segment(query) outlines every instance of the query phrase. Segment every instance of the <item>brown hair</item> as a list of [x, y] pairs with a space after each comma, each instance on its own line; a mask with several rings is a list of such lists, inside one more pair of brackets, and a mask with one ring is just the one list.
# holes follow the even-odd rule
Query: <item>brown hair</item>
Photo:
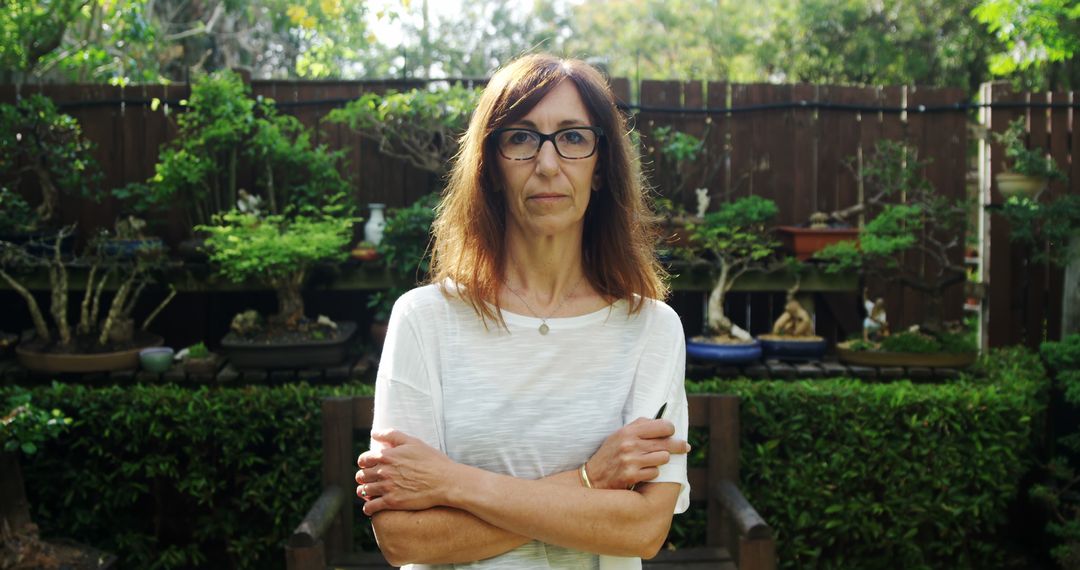
[[485, 322], [490, 318], [504, 325], [498, 310], [498, 293], [506, 266], [504, 236], [506, 221], [505, 194], [497, 191], [496, 150], [489, 140], [493, 130], [515, 122], [528, 113], [540, 100], [565, 79], [573, 82], [594, 124], [604, 130], [598, 149], [599, 188], [591, 197], [585, 213], [582, 252], [586, 280], [602, 295], [611, 300], [628, 300], [631, 314], [639, 311], [645, 298], [662, 299], [667, 293], [663, 270], [654, 255], [655, 222], [646, 202], [635, 146], [631, 142], [625, 116], [616, 107], [615, 98], [605, 78], [597, 70], [580, 60], [564, 60], [545, 54], [532, 54], [519, 58], [496, 73], [483, 91], [457, 153], [433, 228], [432, 282], [443, 284], [448, 277], [458, 284], [458, 294], [471, 305]]

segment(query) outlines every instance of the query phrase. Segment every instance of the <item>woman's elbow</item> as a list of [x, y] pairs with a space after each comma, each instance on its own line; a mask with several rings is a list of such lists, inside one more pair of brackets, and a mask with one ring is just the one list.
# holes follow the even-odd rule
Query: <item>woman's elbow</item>
[[642, 539], [638, 545], [639, 551], [635, 555], [644, 560], [652, 559], [658, 554], [666, 542], [670, 528], [670, 518], [662, 524], [658, 524], [655, 520], [642, 534]]
[[377, 543], [383, 556], [390, 565], [398, 567], [415, 562], [416, 553], [409, 550], [411, 546], [415, 545], [417, 541], [412, 541], [405, 537], [401, 526], [403, 511], [383, 511], [374, 515], [371, 520]]

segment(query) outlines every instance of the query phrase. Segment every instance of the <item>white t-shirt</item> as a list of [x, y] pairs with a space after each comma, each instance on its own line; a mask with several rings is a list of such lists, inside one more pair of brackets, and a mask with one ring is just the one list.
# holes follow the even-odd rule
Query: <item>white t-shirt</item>
[[[629, 317], [625, 300], [584, 316], [548, 319], [549, 334], [539, 334], [540, 319], [502, 311], [508, 330], [490, 321], [486, 328], [469, 304], [457, 297], [444, 295], [437, 285], [427, 285], [404, 294], [393, 307], [376, 383], [374, 429], [394, 428], [421, 439], [457, 462], [520, 478], [535, 479], [577, 468], [591, 457], [609, 435], [638, 417], [653, 418], [662, 404], [668, 403], [663, 416], [675, 424], [677, 438], [687, 439], [688, 415], [684, 386], [685, 348], [682, 326], [676, 313], [662, 301], [647, 300], [639, 313]], [[585, 568], [619, 569], [640, 568], [640, 559], [602, 556], [533, 541], [510, 552], [474, 563], [439, 566], [414, 565], [410, 568], [556, 569]], [[661, 468], [655, 482], [678, 482], [683, 486], [674, 512], [685, 512], [689, 502], [685, 455], [679, 454]]]

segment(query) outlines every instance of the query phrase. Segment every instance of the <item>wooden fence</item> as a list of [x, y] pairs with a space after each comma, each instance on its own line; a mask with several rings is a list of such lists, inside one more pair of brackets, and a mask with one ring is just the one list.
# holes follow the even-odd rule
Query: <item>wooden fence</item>
[[[961, 89], [881, 88], [812, 85], [734, 84], [711, 82], [644, 81], [633, 91], [628, 80], [615, 78], [612, 83], [617, 95], [634, 110], [633, 123], [645, 146], [644, 166], [659, 191], [693, 211], [696, 202], [692, 191], [673, 197], [663, 183], [668, 173], [657, 172], [658, 152], [651, 144], [654, 129], [667, 125], [706, 138], [709, 151], [700, 168], [715, 174], [708, 180], [694, 181], [708, 186], [714, 201], [754, 194], [775, 200], [780, 208], [778, 224], [804, 224], [812, 212], [838, 210], [858, 203], [861, 187], [851, 166], [870, 153], [880, 139], [901, 140], [917, 147], [920, 158], [932, 159], [924, 174], [945, 198], [970, 196], [965, 182], [975, 145], [968, 135], [973, 113], [965, 110], [966, 97]], [[189, 86], [152, 86], [48, 85], [22, 87], [21, 95], [40, 92], [52, 98], [79, 120], [87, 137], [94, 141], [108, 184], [117, 185], [151, 177], [160, 146], [175, 135], [175, 107], [166, 104], [155, 110], [137, 102], [151, 100], [174, 101], [188, 97]], [[374, 146], [346, 128], [321, 121], [328, 111], [365, 92], [412, 88], [423, 83], [394, 81], [251, 81], [253, 95], [274, 98], [282, 108], [316, 130], [315, 140], [333, 149], [348, 148], [346, 171], [355, 182], [354, 198], [360, 203], [379, 202], [402, 206], [440, 185], [432, 176], [380, 155]], [[1018, 252], [988, 247], [1007, 240], [1007, 229], [992, 216], [979, 227], [984, 238], [985, 281], [992, 283], [984, 319], [990, 346], [1021, 341], [1011, 323], [1022, 317], [1030, 331], [1045, 319], [1052, 325], [1062, 289], [1060, 271], [1040, 269], [1028, 292], [1049, 302], [1027, 304], [1029, 312], [1019, 317], [1014, 299]], [[1080, 180], [1071, 133], [1076, 132], [1075, 114], [1055, 108], [1043, 122], [1039, 110], [1030, 111], [1033, 139], [1050, 149], [1071, 174], [1070, 185], [1055, 185], [1051, 192], [1077, 191]], [[904, 326], [921, 321], [923, 305], [920, 295], [893, 284], [871, 283], [873, 294], [885, 296], [893, 325]], [[112, 221], [115, 204], [62, 204], [62, 217], [86, 227], [102, 226]], [[962, 315], [963, 288], [957, 285], [945, 296], [946, 318], [957, 319]], [[985, 204], [1000, 200], [987, 178], [1001, 166], [988, 158], [980, 187]], [[1042, 95], [1015, 94], [994, 86], [985, 92], [991, 101], [1041, 100]], [[989, 124], [992, 130], [1001, 130], [1009, 118], [1025, 110], [993, 110]], [[163, 232], [170, 243], [179, 240], [187, 229], [174, 222]], [[0, 86], [0, 102], [14, 101], [16, 91], [11, 86]], [[1073, 101], [1069, 94], [1052, 94], [1047, 101]], [[997, 147], [990, 146], [986, 156], [997, 156]], [[926, 263], [913, 257], [907, 263]], [[631, 102], [631, 91], [640, 95]]]
[[[980, 219], [981, 258], [986, 262], [981, 268], [981, 280], [986, 284], [988, 296], [982, 306], [984, 343], [989, 346], [1024, 344], [1034, 349], [1044, 340], [1059, 340], [1062, 333], [1064, 300], [1067, 295], [1075, 299], [1079, 292], [1074, 284], [1069, 292], [1064, 289], [1064, 270], [1052, 265], [1033, 263], [1029, 249], [1009, 243], [1009, 224], [999, 215], [986, 210], [984, 206], [1004, 203], [993, 177], [1004, 169], [1002, 146], [988, 138], [981, 141], [979, 157]], [[1067, 194], [1080, 195], [1080, 115], [1072, 105], [1077, 104], [1076, 93], [1035, 93], [1015, 92], [1007, 84], [986, 84], [982, 88], [980, 100], [987, 103], [1005, 105], [983, 109], [979, 120], [990, 133], [1001, 133], [1015, 118], [1022, 117], [1026, 120], [1030, 147], [1044, 148], [1068, 176], [1066, 182], [1053, 182], [1039, 198], [1043, 202]], [[1029, 105], [1004, 106], [1018, 103]]]

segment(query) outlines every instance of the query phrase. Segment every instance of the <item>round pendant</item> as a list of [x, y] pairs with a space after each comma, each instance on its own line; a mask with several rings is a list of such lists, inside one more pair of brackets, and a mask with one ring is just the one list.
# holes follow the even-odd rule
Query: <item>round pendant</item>
[[539, 327], [539, 333], [542, 335], [547, 335], [550, 329], [546, 323], [542, 323]]

